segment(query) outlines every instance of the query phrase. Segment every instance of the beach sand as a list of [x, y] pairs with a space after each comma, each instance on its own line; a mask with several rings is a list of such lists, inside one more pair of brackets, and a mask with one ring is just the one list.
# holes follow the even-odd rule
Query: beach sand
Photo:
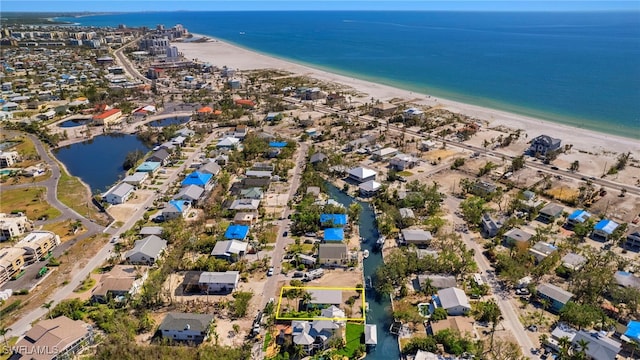
[[384, 101], [396, 98], [402, 98], [414, 104], [432, 106], [439, 105], [451, 111], [489, 122], [489, 127], [505, 126], [514, 129], [524, 129], [530, 139], [542, 134], [561, 138], [564, 144], [573, 144], [573, 149], [595, 154], [609, 153], [609, 157], [615, 157], [613, 153], [631, 152], [633, 158], [640, 159], [640, 139], [627, 138], [574, 127], [512, 113], [444, 99], [350, 77], [344, 76], [254, 52], [216, 39], [202, 43], [174, 43], [186, 58], [208, 63], [220, 67], [225, 66], [239, 70], [272, 69], [284, 70], [289, 72], [314, 78], [322, 81], [342, 84], [368, 95], [361, 98], [362, 102], [370, 101], [371, 97]]

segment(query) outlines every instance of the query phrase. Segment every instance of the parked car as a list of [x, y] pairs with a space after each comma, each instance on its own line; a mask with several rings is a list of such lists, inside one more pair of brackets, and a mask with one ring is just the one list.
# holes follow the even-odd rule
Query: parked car
[[267, 276], [273, 276], [274, 272], [274, 269], [272, 265], [271, 268], [270, 266], [267, 272]]
[[300, 278], [304, 277], [304, 273], [299, 271], [295, 271], [297, 272], [294, 272], [292, 277], [295, 278]]
[[283, 233], [283, 237], [287, 237], [288, 236], [288, 232], [286, 231], [284, 232]]
[[530, 293], [530, 291], [526, 288], [519, 288], [515, 290], [516, 295], [529, 295]]

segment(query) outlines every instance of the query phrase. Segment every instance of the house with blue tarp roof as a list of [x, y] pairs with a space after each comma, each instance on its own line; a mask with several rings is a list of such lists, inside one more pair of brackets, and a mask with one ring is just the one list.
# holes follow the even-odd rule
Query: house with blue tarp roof
[[592, 238], [598, 240], [607, 241], [609, 236], [612, 235], [615, 230], [619, 225], [615, 222], [607, 219], [603, 219], [596, 224], [593, 229]]
[[184, 186], [194, 185], [202, 187], [206, 190], [210, 190], [213, 184], [213, 175], [211, 174], [195, 171], [188, 175], [183, 181], [181, 185]]
[[625, 336], [630, 339], [630, 340], [640, 344], [640, 321], [631, 320], [628, 324], [627, 326], [627, 330], [624, 334], [624, 337]]
[[273, 141], [269, 142], [269, 147], [276, 148], [283, 148], [287, 146], [287, 142], [284, 142]]
[[162, 214], [164, 220], [168, 220], [177, 218], [185, 216], [190, 205], [190, 201], [178, 200], [170, 200], [167, 204], [167, 206], [163, 209]]
[[348, 218], [347, 214], [321, 214], [320, 217], [320, 222], [322, 226], [327, 227], [334, 227], [336, 226], [343, 227], [347, 224]]
[[568, 225], [573, 226], [577, 224], [581, 224], [587, 221], [591, 216], [591, 214], [585, 210], [581, 209], [577, 209], [579, 210], [576, 210], [568, 216], [567, 221], [568, 219]]
[[160, 169], [161, 163], [159, 162], [154, 162], [146, 161], [136, 168], [136, 172], [139, 172], [154, 173]]
[[249, 226], [245, 225], [231, 224], [226, 230], [224, 235], [226, 239], [235, 240], [245, 240], [249, 232]]
[[324, 230], [324, 236], [323, 238], [326, 243], [328, 241], [339, 242], [344, 240], [344, 229], [342, 228], [328, 228]]

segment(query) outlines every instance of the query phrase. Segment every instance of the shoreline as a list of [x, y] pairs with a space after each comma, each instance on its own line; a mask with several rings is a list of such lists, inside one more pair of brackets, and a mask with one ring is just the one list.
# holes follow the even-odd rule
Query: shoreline
[[510, 112], [451, 100], [343, 75], [263, 54], [207, 35], [194, 33], [193, 36], [200, 36], [210, 40], [205, 42], [173, 43], [186, 58], [207, 62], [219, 67], [227, 66], [241, 70], [267, 69], [268, 68], [282, 70], [328, 82], [344, 85], [368, 95], [358, 99], [364, 100], [374, 98], [385, 101], [395, 98], [405, 99], [416, 105], [433, 106], [438, 105], [450, 111], [463, 114], [489, 123], [489, 128], [504, 126], [515, 129], [523, 129], [532, 138], [542, 134], [560, 138], [566, 143], [587, 152], [630, 152], [640, 158], [640, 141], [634, 138], [605, 133]]

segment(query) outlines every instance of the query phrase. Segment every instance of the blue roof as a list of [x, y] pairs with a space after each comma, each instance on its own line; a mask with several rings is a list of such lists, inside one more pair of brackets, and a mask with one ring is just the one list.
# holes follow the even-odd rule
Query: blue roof
[[328, 228], [324, 230], [324, 240], [327, 241], [340, 241], [344, 240], [344, 229], [342, 228]]
[[196, 171], [189, 175], [183, 180], [182, 185], [183, 186], [194, 185], [198, 186], [203, 187], [210, 181], [213, 175], [211, 174], [207, 174]]
[[633, 320], [629, 322], [627, 326], [627, 330], [624, 335], [637, 342], [640, 342], [640, 321], [637, 321]]
[[249, 230], [249, 226], [245, 225], [243, 225], [231, 224], [226, 230], [224, 235], [226, 239], [234, 239], [243, 240], [247, 237]]
[[594, 226], [595, 231], [596, 230], [602, 231], [610, 235], [619, 225], [615, 222], [611, 220], [605, 219], [604, 219], [600, 221]]
[[171, 206], [172, 204], [178, 211], [182, 213], [184, 210], [184, 201], [182, 200], [171, 200], [168, 202]]
[[581, 223], [587, 220], [591, 215], [591, 214], [586, 211], [581, 209], [582, 210], [577, 210], [570, 214], [568, 218], [569, 220], [581, 222]]
[[287, 142], [279, 142], [273, 141], [268, 143], [270, 147], [279, 148], [283, 148], [287, 146]]
[[347, 224], [347, 214], [321, 214], [320, 216], [320, 220], [321, 224], [330, 223], [331, 223], [335, 226], [336, 225], [343, 226]]
[[136, 167], [136, 172], [152, 172], [154, 171], [161, 166], [161, 162], [150, 162], [149, 161], [142, 163], [137, 169]]

